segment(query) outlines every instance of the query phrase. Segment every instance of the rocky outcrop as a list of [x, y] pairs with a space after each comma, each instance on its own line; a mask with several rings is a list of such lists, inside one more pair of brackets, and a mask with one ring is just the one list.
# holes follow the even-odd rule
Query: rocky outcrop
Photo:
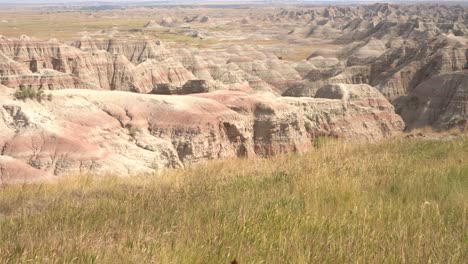
[[152, 20], [148, 22], [144, 25], [144, 28], [152, 29], [153, 28], [162, 28], [162, 26], [154, 20]]
[[442, 36], [434, 40], [428, 40], [416, 42], [406, 42], [390, 43], [391, 48], [386, 51], [383, 56], [379, 58], [372, 63], [372, 74], [370, 82], [372, 86], [376, 86], [385, 96], [391, 100], [395, 99], [400, 96], [405, 96], [416, 87], [423, 82], [436, 75], [449, 73], [465, 69], [468, 62], [468, 43], [466, 39], [452, 36]]
[[206, 23], [211, 19], [208, 16], [204, 15], [197, 15], [193, 16], [185, 17], [184, 20], [185, 23], [192, 23], [196, 22], [201, 23]]
[[296, 30], [291, 34], [303, 34], [302, 37], [328, 38], [333, 44], [345, 44], [341, 49], [319, 49], [312, 52], [305, 63], [298, 64], [295, 68], [304, 76], [303, 80], [290, 84], [282, 94], [286, 96], [305, 96], [310, 97], [319, 96], [318, 91], [328, 86], [342, 83], [349, 84], [368, 84], [378, 89], [387, 99], [391, 100], [407, 124], [407, 129], [429, 126], [437, 128], [450, 128], [456, 126], [463, 126], [466, 122], [462, 112], [464, 104], [459, 95], [464, 93], [462, 77], [468, 66], [468, 43], [466, 37], [468, 33], [466, 16], [468, 9], [458, 6], [428, 5], [404, 5], [378, 4], [353, 8], [341, 8], [327, 7], [323, 11], [309, 12], [312, 17], [306, 29]]
[[151, 94], [172, 95], [182, 95], [200, 93], [206, 93], [216, 91], [214, 90], [226, 89], [227, 87], [213, 81], [201, 80], [188, 80], [184, 85], [180, 86], [170, 83], [165, 83], [156, 85], [151, 92]]
[[[279, 34], [292, 46], [317, 40], [323, 48], [311, 47], [310, 56], [299, 62], [286, 61], [274, 54], [283, 45], [212, 45], [208, 48], [195, 49], [187, 45], [164, 44], [140, 35], [158, 33], [150, 28], [162, 27], [178, 27], [171, 33], [194, 36], [220, 36], [219, 32], [209, 32], [211, 25], [203, 25], [209, 18], [188, 11], [183, 21], [167, 13], [160, 23], [151, 21], [135, 35], [125, 36], [111, 28], [87, 35], [69, 45], [56, 40], [44, 41], [24, 36], [17, 38], [0, 37], [0, 182], [53, 178], [64, 174], [83, 173], [147, 174], [165, 168], [183, 167], [208, 160], [238, 157], [263, 157], [283, 153], [307, 151], [317, 137], [324, 136], [373, 141], [394, 135], [405, 128], [410, 129], [429, 125], [439, 128], [466, 127], [468, 49], [466, 9], [461, 7], [427, 6], [377, 4], [372, 6], [314, 8], [310, 10], [282, 10], [277, 14], [244, 14], [222, 24], [244, 29], [261, 31], [263, 23], [285, 23], [279, 27], [264, 27], [278, 32], [261, 39], [275, 42]], [[38, 96], [24, 96], [17, 100], [19, 89], [26, 94], [31, 90], [47, 90], [48, 100], [38, 100]], [[214, 16], [210, 20], [218, 22], [222, 19]]]
[[154, 59], [160, 61], [169, 58], [169, 51], [163, 47], [160, 41], [155, 41], [147, 38], [141, 39], [117, 38], [94, 38], [87, 36], [85, 36], [80, 39], [72, 43], [73, 46], [83, 51], [90, 52], [95, 52], [101, 50], [103, 50], [111, 54], [116, 54], [125, 56], [129, 61], [136, 65], [149, 59]]
[[284, 10], [274, 15], [268, 19], [272, 22], [302, 22], [302, 26], [294, 30], [293, 34], [308, 38], [334, 38], [337, 42], [346, 44], [371, 37], [388, 40], [394, 37], [415, 38], [430, 38], [435, 37], [441, 34], [454, 34], [457, 36], [466, 36], [468, 33], [466, 17], [468, 10], [466, 7], [449, 5], [414, 5], [409, 4], [405, 5], [383, 4], [379, 4], [350, 7], [331, 6], [324, 8], [317, 8], [306, 10]]
[[432, 126], [439, 129], [447, 129], [456, 127], [468, 129], [468, 70], [458, 72], [436, 76], [420, 84], [406, 96], [399, 98], [395, 101], [396, 109], [405, 121], [407, 125], [407, 129], [421, 128], [427, 126]]
[[[18, 39], [12, 38], [0, 38], [0, 81], [5, 85], [15, 88], [26, 86], [38, 89], [59, 89], [80, 88], [106, 90], [120, 90], [147, 93], [160, 84], [184, 85], [187, 81], [196, 79], [208, 81], [216, 80], [222, 85], [247, 86], [250, 90], [273, 91], [280, 93], [290, 84], [299, 81], [301, 77], [292, 64], [279, 59], [271, 53], [263, 52], [251, 46], [231, 46], [223, 50], [169, 49], [162, 46], [160, 42], [148, 39], [106, 38], [92, 38], [88, 36], [83, 37], [69, 46], [56, 41], [42, 41], [24, 36]], [[54, 82], [61, 85], [53, 85]]]
[[17, 75], [9, 75], [4, 77], [0, 77], [0, 83], [8, 87], [20, 88], [28, 88], [48, 90], [69, 89], [82, 88], [80, 89], [92, 88], [87, 85], [77, 78], [71, 74], [63, 73], [52, 70], [45, 69], [47, 70], [42, 70], [36, 73], [29, 73]]
[[[385, 44], [380, 40], [371, 38], [363, 42], [355, 42], [333, 52], [320, 50], [314, 52], [309, 58], [308, 62], [314, 66], [308, 73], [304, 74], [304, 78], [300, 83], [296, 82], [285, 90], [283, 94], [289, 96], [313, 96], [317, 90], [329, 84], [345, 83], [350, 84], [368, 84], [377, 88], [390, 100], [406, 95], [421, 83], [436, 75], [449, 73], [465, 69], [468, 64], [468, 44], [467, 39], [450, 35], [446, 35], [428, 40], [404, 40], [400, 38], [390, 41]], [[332, 56], [325, 59], [324, 56]]]
[[[181, 167], [211, 159], [266, 156], [282, 153], [304, 151], [310, 148], [312, 139], [321, 135], [327, 135], [375, 140], [390, 136], [404, 128], [401, 119], [393, 112], [390, 104], [382, 98], [368, 99], [376, 96], [369, 87], [343, 87], [350, 96], [337, 99], [282, 98], [269, 93], [250, 95], [244, 92], [224, 91], [197, 94], [193, 96], [142, 95], [133, 93], [83, 90], [68, 90], [52, 91], [53, 100], [40, 102], [13, 100], [11, 94], [3, 93], [0, 108], [0, 139], [2, 178], [11, 180], [28, 178], [31, 173], [39, 170], [38, 177], [88, 172], [99, 173], [112, 172], [120, 174], [149, 173], [162, 168]], [[191, 87], [199, 82], [193, 81]]]
[[339, 44], [344, 46], [338, 49], [325, 48], [314, 50], [306, 60], [315, 67], [307, 73], [303, 74], [304, 80], [289, 85], [282, 95], [291, 96], [314, 96], [319, 89], [327, 85], [340, 83], [355, 84], [365, 83], [377, 88], [391, 101], [407, 95], [420, 84], [435, 76], [465, 70], [468, 64], [468, 43], [466, 39], [468, 32], [467, 8], [459, 6], [429, 5], [407, 5], [375, 4], [375, 5], [352, 7], [328, 7], [321, 9], [298, 11], [282, 11], [277, 15], [283, 19], [298, 19], [306, 15], [310, 18], [303, 28], [297, 28], [289, 33], [300, 38], [308, 38], [327, 39], [329, 44]]

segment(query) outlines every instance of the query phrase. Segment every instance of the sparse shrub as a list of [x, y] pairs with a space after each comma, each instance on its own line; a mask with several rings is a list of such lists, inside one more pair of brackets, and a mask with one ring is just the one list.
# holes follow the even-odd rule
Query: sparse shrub
[[136, 135], [137, 131], [136, 128], [132, 127], [128, 127], [129, 135], [132, 139], [132, 140], [136, 140]]
[[26, 87], [22, 86], [24, 87], [20, 87], [20, 90], [16, 91], [14, 95], [16, 99], [25, 101], [26, 99], [36, 100], [39, 102], [41, 102], [46, 99], [50, 101], [52, 100], [52, 95], [50, 94], [46, 95], [44, 91], [45, 90], [39, 89], [37, 90], [31, 87]]
[[45, 99], [46, 96], [43, 90], [37, 90], [36, 93], [35, 97], [31, 98], [33, 99], [35, 98], [36, 100], [40, 102], [44, 99]]
[[313, 140], [313, 145], [315, 149], [319, 149], [325, 144], [326, 140], [326, 138], [321, 136], [317, 137]]

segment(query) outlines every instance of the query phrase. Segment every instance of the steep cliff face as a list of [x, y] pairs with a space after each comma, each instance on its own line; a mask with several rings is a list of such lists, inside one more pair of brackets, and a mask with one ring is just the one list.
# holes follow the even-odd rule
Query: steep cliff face
[[85, 36], [71, 44], [73, 46], [83, 51], [90, 52], [94, 52], [99, 50], [103, 50], [111, 54], [118, 54], [123, 55], [131, 62], [136, 65], [149, 59], [153, 59], [161, 61], [170, 57], [170, 51], [164, 48], [159, 41], [155, 41], [150, 39], [138, 39], [116, 38], [95, 39], [89, 36]]
[[[18, 88], [24, 86], [40, 89], [58, 89], [81, 88], [109, 90], [120, 90], [147, 93], [160, 84], [171, 84], [180, 87], [190, 80], [214, 80], [222, 84], [248, 85], [247, 89], [282, 92], [288, 84], [299, 81], [301, 77], [292, 64], [280, 60], [270, 53], [262, 52], [250, 46], [232, 46], [223, 50], [171, 49], [166, 49], [157, 41], [146, 39], [120, 39], [110, 38], [104, 39], [85, 37], [69, 46], [54, 40], [43, 41], [23, 36], [19, 38], [0, 38], [0, 79], [4, 85]], [[56, 85], [48, 86], [54, 82], [53, 78], [63, 86]], [[46, 79], [53, 82], [44, 81]]]
[[[304, 63], [298, 64], [295, 69], [302, 72], [303, 80], [288, 86], [283, 95], [290, 96], [315, 96], [320, 89], [331, 84], [358, 84], [365, 83], [377, 88], [388, 99], [392, 101], [402, 115], [409, 129], [422, 126], [449, 127], [460, 121], [460, 116], [452, 107], [447, 111], [435, 101], [445, 104], [453, 101], [452, 94], [459, 90], [456, 82], [460, 77], [460, 72], [468, 68], [468, 31], [467, 8], [459, 6], [429, 5], [406, 5], [377, 4], [352, 8], [330, 7], [319, 10], [296, 12], [283, 11], [277, 16], [283, 19], [303, 18], [306, 13], [310, 18], [305, 25], [300, 26], [290, 33], [297, 38], [325, 38], [332, 44], [343, 44], [341, 49], [317, 49], [308, 56], [307, 63], [313, 65], [308, 72]], [[428, 86], [440, 92], [433, 91], [434, 96], [427, 96]], [[450, 75], [456, 80], [447, 81]], [[431, 83], [437, 83], [437, 87], [433, 87]], [[426, 110], [421, 106], [427, 103]]]
[[[304, 79], [288, 86], [282, 95], [293, 96], [314, 96], [319, 89], [327, 85], [340, 83], [355, 84], [365, 83], [377, 88], [391, 101], [408, 95], [421, 84], [436, 76], [462, 71], [468, 67], [468, 43], [466, 38], [468, 31], [467, 8], [459, 6], [429, 5], [406, 5], [377, 4], [368, 6], [350, 7], [329, 7], [321, 9], [298, 11], [283, 11], [276, 16], [282, 19], [299, 20], [306, 17], [310, 19], [291, 32], [297, 38], [310, 38], [327, 39], [329, 44], [340, 44], [345, 46], [339, 49], [324, 48], [315, 50], [306, 61], [314, 66], [309, 72], [303, 73]], [[304, 70], [304, 62], [294, 67], [299, 71]]]
[[[402, 5], [377, 3], [379, 4], [351, 7], [330, 6], [322, 9], [318, 8], [307, 10], [285, 10], [273, 15], [270, 21], [279, 23], [283, 23], [287, 22], [291, 23], [298, 22], [298, 27], [294, 33], [304, 38], [324, 37], [329, 38], [334, 38], [341, 43], [348, 43], [361, 40], [370, 37], [375, 37], [381, 39], [389, 39], [393, 37], [416, 38], [430, 38], [438, 35], [442, 33], [452, 33], [459, 37], [468, 34], [466, 15], [468, 11], [467, 7], [448, 5], [415, 5], [408, 4]], [[252, 18], [259, 20], [263, 18]]]
[[45, 68], [65, 72], [69, 72], [68, 61], [84, 55], [83, 52], [70, 46], [66, 45], [55, 40], [43, 41], [25, 36], [21, 36], [20, 38], [8, 38], [1, 36], [0, 39], [0, 51], [6, 56], [28, 67], [33, 73]]
[[148, 173], [161, 168], [179, 167], [211, 159], [235, 157], [247, 157], [266, 156], [282, 153], [304, 151], [310, 148], [312, 139], [320, 135], [328, 135], [369, 140], [377, 140], [401, 131], [404, 125], [401, 119], [393, 112], [390, 103], [370, 87], [341, 86], [342, 91], [350, 96], [331, 99], [297, 98], [282, 98], [269, 93], [251, 95], [243, 92], [221, 91], [182, 96], [146, 95], [114, 91], [68, 90], [52, 91], [53, 101], [34, 102], [30, 101], [23, 102], [11, 99], [11, 89], [4, 88], [0, 109], [0, 145], [1, 153], [0, 166], [3, 179], [18, 180], [29, 178], [32, 172], [40, 171], [36, 177], [48, 177], [72, 173], [89, 172], [97, 173], [112, 172], [121, 174], [136, 173]]
[[[432, 41], [424, 41], [417, 43], [412, 43], [408, 44], [404, 43], [393, 44], [394, 49], [386, 52], [384, 57], [374, 62], [372, 70], [374, 74], [371, 80], [371, 85], [375, 86], [388, 98], [392, 100], [400, 96], [407, 94], [422, 82], [433, 76], [462, 70], [466, 67], [468, 60], [467, 53], [468, 47], [468, 43], [466, 39], [452, 36], [444, 36]], [[382, 71], [382, 67], [387, 70]]]
[[26, 74], [30, 74], [31, 72], [28, 67], [10, 58], [1, 52], [0, 53], [0, 76], [21, 75]]
[[[369, 84], [377, 88], [390, 100], [406, 95], [421, 83], [433, 76], [462, 70], [467, 67], [468, 59], [468, 41], [464, 38], [448, 35], [429, 40], [404, 40], [400, 38], [389, 41], [384, 45], [382, 41], [375, 39], [350, 44], [330, 54], [325, 51], [315, 51], [309, 58], [309, 63], [315, 67], [305, 74], [303, 81], [294, 83], [282, 94], [289, 96], [313, 96], [317, 90], [329, 84], [337, 84], [341, 83], [352, 84]], [[326, 60], [332, 63], [333, 59], [338, 59], [343, 62], [330, 65], [323, 65], [321, 61]], [[325, 54], [333, 57], [324, 59]], [[297, 68], [303, 65], [296, 65]]]
[[395, 101], [396, 108], [398, 112], [406, 122], [408, 129], [423, 127], [429, 125], [437, 128], [444, 129], [456, 127], [468, 128], [468, 70], [436, 76], [420, 84], [406, 96], [400, 98]]
[[[348, 139], [373, 141], [394, 135], [406, 128], [410, 129], [430, 125], [438, 128], [467, 127], [467, 82], [468, 52], [466, 8], [437, 6], [426, 8], [380, 4], [363, 7], [331, 7], [302, 11], [282, 10], [278, 15], [246, 16], [233, 24], [252, 25], [259, 21], [301, 26], [288, 32], [288, 40], [309, 42], [305, 38], [329, 39], [329, 44], [342, 48], [315, 49], [304, 61], [293, 62], [280, 59], [263, 47], [256, 45], [220, 45], [202, 49], [166, 47], [159, 41], [131, 36], [117, 38], [115, 29], [104, 30], [108, 38], [83, 37], [69, 45], [54, 40], [44, 41], [24, 36], [17, 38], [0, 37], [0, 182], [50, 178], [71, 173], [115, 173], [119, 174], [150, 173], [163, 168], [182, 167], [212, 159], [239, 157], [263, 157], [282, 153], [301, 152], [309, 149], [314, 139], [320, 136], [340, 137]], [[15, 99], [14, 91], [49, 90], [51, 100]], [[161, 23], [151, 22], [147, 27], [160, 26], [172, 27], [183, 25], [174, 18], [167, 17]], [[189, 17], [187, 23], [204, 23], [201, 18]], [[415, 14], [426, 14], [427, 19], [416, 18]]]

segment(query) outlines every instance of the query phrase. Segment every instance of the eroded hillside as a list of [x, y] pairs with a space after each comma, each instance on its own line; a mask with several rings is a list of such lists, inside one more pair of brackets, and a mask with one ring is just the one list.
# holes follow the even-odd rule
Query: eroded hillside
[[[8, 23], [15, 25], [17, 33], [25, 32], [21, 15], [17, 20], [9, 20], [7, 12], [1, 26], [8, 34], [0, 38], [0, 173], [4, 182], [47, 178], [72, 173], [99, 173], [114, 172], [120, 174], [152, 173], [163, 168], [183, 167], [206, 160], [239, 157], [265, 157], [280, 153], [303, 152], [311, 148], [314, 139], [324, 136], [373, 141], [393, 136], [403, 130], [431, 126], [439, 129], [466, 128], [468, 115], [468, 9], [458, 6], [377, 4], [357, 7], [263, 8], [242, 10], [220, 9], [162, 9], [114, 10], [88, 13], [77, 10], [78, 27], [63, 23], [64, 39], [43, 39], [43, 33], [13, 36]], [[40, 12], [33, 17], [49, 16], [48, 23], [63, 16], [60, 12], [44, 14]], [[127, 19], [126, 27], [114, 19], [119, 17]], [[92, 23], [93, 31], [86, 30]]]

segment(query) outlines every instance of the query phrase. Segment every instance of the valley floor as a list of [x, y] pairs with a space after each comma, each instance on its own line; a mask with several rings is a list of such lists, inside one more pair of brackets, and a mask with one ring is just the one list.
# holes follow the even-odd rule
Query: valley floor
[[171, 170], [151, 178], [135, 177], [130, 178], [81, 176], [68, 178], [55, 183], [20, 185], [3, 185], [0, 190], [0, 262], [90, 263], [228, 263], [236, 258], [241, 263], [404, 263], [468, 263], [468, 137], [460, 136], [451, 140], [434, 140], [415, 138], [396, 139], [374, 144], [353, 144], [337, 141], [317, 140], [313, 151], [300, 155], [281, 156], [263, 160], [243, 160], [217, 161], [184, 170]]

